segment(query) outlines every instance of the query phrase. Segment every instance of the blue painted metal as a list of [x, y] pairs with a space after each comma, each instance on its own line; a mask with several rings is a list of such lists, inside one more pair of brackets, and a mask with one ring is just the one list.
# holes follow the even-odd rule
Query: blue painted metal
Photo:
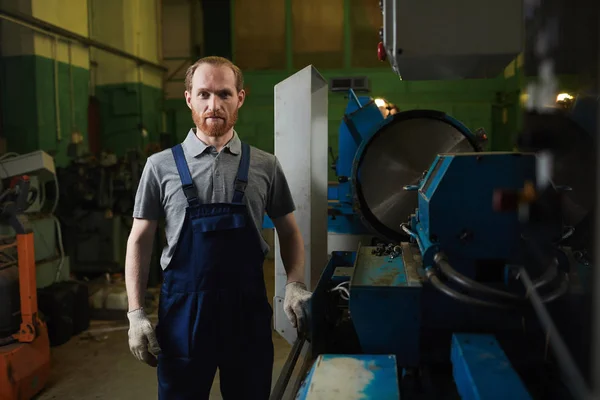
[[[512, 153], [479, 153], [465, 154], [439, 155], [425, 178], [419, 191], [417, 216], [413, 221], [412, 229], [416, 232], [424, 245], [423, 254], [424, 267], [432, 265], [434, 253], [441, 249], [450, 259], [470, 260], [501, 259], [508, 262], [519, 261], [522, 227], [519, 220], [518, 211], [498, 212], [493, 209], [494, 192], [498, 189], [522, 190], [526, 182], [536, 183], [536, 159], [534, 154]], [[560, 235], [561, 227], [556, 225], [556, 237]]]
[[[389, 117], [379, 122], [377, 125], [373, 126], [363, 141], [358, 148], [355, 155], [350, 176], [352, 177], [352, 184], [358, 185], [361, 179], [360, 162], [369, 146], [370, 140], [376, 133], [387, 125], [401, 118], [400, 120], [414, 118], [430, 118], [442, 120], [450, 125], [464, 136], [471, 144], [473, 149], [480, 148], [480, 141], [464, 124], [452, 117], [442, 112], [431, 110], [412, 110], [397, 114], [393, 117]], [[415, 191], [419, 188], [412, 185], [402, 187], [408, 191]], [[387, 240], [394, 240], [388, 235]], [[400, 240], [399, 237], [395, 237], [395, 240]], [[373, 229], [378, 230], [374, 224]], [[374, 221], [367, 221], [367, 224]]]
[[[508, 264], [522, 264], [522, 227], [517, 211], [498, 212], [493, 209], [494, 192], [498, 189], [522, 190], [526, 182], [535, 183], [536, 155], [517, 153], [473, 153], [464, 154], [439, 155], [421, 183], [418, 195], [418, 208], [411, 218], [411, 232], [421, 251], [423, 269], [434, 266], [433, 257], [440, 251], [444, 252], [453, 268], [472, 279], [478, 280], [481, 274], [487, 275], [486, 285], [507, 290], [503, 267]], [[518, 328], [520, 318], [515, 314], [473, 306], [450, 299], [444, 294], [428, 286], [424, 289], [421, 307], [423, 329], [447, 329], [473, 331], [492, 329], [496, 331]], [[562, 229], [558, 225], [547, 231], [559, 238]], [[446, 285], [460, 290], [456, 284], [450, 281]], [[490, 268], [497, 268], [492, 275]]]
[[[510, 279], [504, 266], [522, 261], [517, 250], [522, 233], [517, 211], [497, 212], [492, 208], [495, 189], [521, 190], [528, 181], [535, 184], [535, 156], [530, 154], [502, 153], [474, 153], [437, 156], [419, 186], [419, 206], [410, 219], [410, 232], [421, 251], [410, 254], [403, 248], [402, 257], [393, 258], [373, 254], [373, 247], [361, 247], [355, 252], [334, 252], [315, 289], [311, 301], [310, 340], [314, 355], [329, 354], [331, 365], [350, 354], [394, 355], [396, 363], [381, 368], [389, 374], [403, 368], [424, 367], [452, 362], [456, 387], [462, 399], [531, 398], [498, 343], [518, 342], [522, 337], [523, 313], [474, 306], [456, 301], [427, 284], [414, 283], [414, 267], [421, 278], [425, 269], [433, 267], [433, 254], [441, 250], [447, 254], [451, 265], [461, 273], [475, 279], [481, 260], [486, 270], [490, 259], [501, 259], [497, 282], [485, 281], [490, 286], [500, 285], [505, 288]], [[314, 365], [297, 398], [302, 399], [317, 392], [309, 390], [322, 388], [320, 378], [334, 376]], [[329, 389], [339, 383], [345, 389], [350, 380], [348, 366], [342, 362], [338, 371], [344, 378], [329, 380]], [[351, 272], [352, 276], [349, 284], [350, 298], [348, 303], [331, 289], [347, 280]], [[499, 339], [493, 336], [476, 334], [494, 332]], [[405, 390], [404, 378], [401, 382], [394, 382]], [[457, 286], [449, 280], [447, 285], [457, 290]], [[516, 356], [512, 361], [518, 366], [520, 361]], [[560, 235], [561, 229], [557, 225], [555, 234]], [[372, 398], [370, 391], [362, 398]], [[408, 268], [413, 259], [413, 270]]]
[[[350, 284], [350, 299], [349, 306], [357, 335], [363, 352], [373, 354], [395, 354], [399, 365], [406, 366], [417, 366], [419, 361], [419, 344], [421, 316], [420, 308], [421, 294], [421, 285], [408, 282], [406, 269], [401, 257], [379, 256], [372, 253], [373, 247], [362, 247], [358, 250], [354, 274]], [[393, 309], [393, 319], [389, 316]]]
[[367, 355], [323, 354], [316, 359], [306, 379], [301, 386], [295, 400], [316, 399], [338, 400], [355, 399], [400, 400], [398, 376], [395, 357], [391, 355]]
[[263, 221], [262, 229], [274, 229], [274, 225], [271, 219], [266, 215], [265, 214]]
[[525, 387], [518, 374], [514, 371], [508, 358], [493, 335], [473, 334], [454, 334], [452, 338], [451, 359], [453, 366], [453, 374], [459, 394], [463, 400], [528, 400], [532, 398]]
[[328, 220], [328, 231], [343, 234], [367, 234], [368, 230], [361, 221], [354, 209], [350, 176], [356, 153], [360, 144], [371, 136], [378, 128], [380, 123], [385, 119], [371, 97], [365, 96], [358, 96], [350, 89], [348, 103], [339, 129], [338, 144], [338, 156], [335, 166], [338, 182], [328, 185], [328, 195], [330, 214]]
[[338, 285], [345, 282], [349, 281], [351, 278], [354, 270], [353, 267], [337, 267], [334, 271], [334, 272], [331, 278], [331, 281], [333, 285]]
[[[385, 119], [371, 97], [364, 96], [360, 96], [361, 108], [352, 98], [348, 103], [339, 129], [338, 148], [338, 159], [336, 165], [336, 173], [338, 177], [342, 177], [350, 178], [355, 156], [360, 145], [371, 137], [377, 130], [379, 126]], [[343, 195], [351, 192], [348, 190], [342, 190], [340, 200], [344, 199]], [[357, 142], [356, 138], [357, 134], [360, 140]], [[347, 186], [341, 184], [342, 189]]]
[[328, 232], [333, 233], [354, 235], [367, 234], [368, 232], [367, 228], [364, 226], [359, 217], [350, 206], [343, 206], [335, 205], [334, 207], [339, 214], [328, 216]]
[[352, 288], [360, 287], [374, 286], [385, 287], [401, 287], [406, 286], [407, 282], [406, 274], [403, 262], [401, 257], [392, 258], [388, 256], [377, 256], [369, 253], [370, 248], [364, 248], [359, 253], [359, 261], [355, 269], [352, 281]]
[[329, 305], [330, 301], [330, 290], [333, 285], [333, 277], [337, 268], [343, 267], [348, 268], [353, 268], [356, 258], [356, 252], [345, 252], [333, 251], [329, 260], [313, 292], [310, 303], [310, 317], [309, 321], [310, 327], [309, 333], [313, 354], [321, 354], [329, 351], [333, 343], [340, 340], [330, 328], [330, 322], [334, 312]]

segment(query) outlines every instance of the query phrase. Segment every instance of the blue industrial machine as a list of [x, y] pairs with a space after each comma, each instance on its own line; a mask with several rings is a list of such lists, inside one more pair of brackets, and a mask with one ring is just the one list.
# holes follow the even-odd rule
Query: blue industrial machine
[[[596, 348], [594, 372], [592, 354], [590, 278], [593, 262], [597, 177], [595, 172], [598, 120], [597, 42], [584, 41], [587, 51], [570, 51], [581, 32], [598, 32], [597, 1], [580, 0], [581, 13], [574, 19], [571, 5], [556, 1], [533, 2], [505, 1], [496, 3], [506, 14], [489, 13], [490, 3], [473, 1], [461, 9], [448, 2], [438, 2], [432, 15], [430, 3], [382, 0], [383, 21], [379, 53], [403, 79], [452, 79], [495, 76], [523, 50], [525, 76], [531, 78], [518, 145], [521, 152], [484, 152], [478, 136], [444, 113], [426, 110], [405, 111], [383, 118], [372, 99], [351, 95], [340, 130], [336, 185], [329, 190], [330, 230], [354, 235], [367, 232], [377, 240], [362, 240], [352, 248], [333, 251], [313, 293], [310, 309], [310, 330], [297, 338], [271, 398], [282, 399], [302, 349], [308, 349], [290, 393], [297, 399], [592, 399], [600, 393], [600, 353]], [[556, 74], [562, 73], [590, 79], [591, 96], [578, 98], [574, 106], [558, 104]], [[488, 39], [496, 34], [503, 39], [480, 53], [482, 31]], [[449, 42], [462, 49], [449, 52]], [[503, 35], [509, 25], [515, 35]], [[479, 17], [466, 18], [467, 9]], [[600, 315], [596, 310], [596, 338]], [[458, 35], [446, 41], [437, 38]]]
[[[561, 375], [548, 352], [547, 327], [540, 323], [536, 307], [531, 307], [528, 283], [534, 288], [537, 304], [550, 310], [562, 337], [576, 343], [571, 348], [579, 365], [585, 364], [585, 309], [581, 300], [584, 293], [567, 239], [573, 238], [572, 216], [559, 204], [569, 204], [581, 212], [584, 197], [565, 186], [578, 181], [563, 174], [561, 183], [545, 181], [539, 174], [540, 157], [534, 153], [482, 152], [482, 138], [442, 112], [426, 110], [403, 111], [384, 119], [373, 100], [352, 94], [340, 129], [339, 158], [335, 165], [339, 183], [329, 191], [330, 225], [338, 228], [340, 233], [357, 234], [368, 232], [377, 240], [362, 242], [350, 251], [333, 251], [314, 292], [311, 304], [310, 352], [294, 392], [297, 399], [326, 398], [396, 399], [401, 398], [495, 399], [570, 398], [567, 390], [572, 383]], [[560, 165], [575, 151], [582, 155], [582, 140], [556, 160]], [[588, 135], [580, 129], [570, 137]], [[570, 174], [581, 171], [571, 166]]]
[[350, 90], [348, 103], [338, 131], [338, 143], [337, 156], [333, 155], [333, 151], [330, 147], [333, 160], [332, 167], [335, 172], [337, 182], [331, 182], [328, 186], [328, 232], [352, 235], [360, 235], [369, 234], [368, 230], [360, 220], [353, 203], [351, 183], [350, 179], [356, 153], [368, 134], [375, 128], [384, 122], [384, 117], [372, 98], [367, 96], [356, 96], [355, 92]]
[[[374, 99], [367, 96], [358, 96], [350, 89], [348, 103], [339, 129], [337, 157], [332, 161], [337, 181], [328, 185], [328, 228], [329, 252], [354, 249], [360, 240], [367, 241], [372, 236], [375, 240], [383, 229], [386, 238], [397, 238], [403, 234], [393, 216], [404, 215], [416, 206], [416, 195], [412, 193], [397, 193], [395, 183], [384, 178], [392, 173], [401, 175], [403, 180], [413, 185], [418, 182], [431, 159], [440, 151], [480, 151], [485, 135], [473, 133], [459, 121], [442, 112], [430, 110], [417, 110], [385, 115]], [[368, 175], [368, 179], [353, 179], [353, 171], [360, 162], [367, 166], [362, 173]], [[409, 154], [413, 156], [402, 158], [402, 165], [389, 162], [395, 154]], [[369, 209], [356, 206], [361, 202], [369, 203]], [[369, 158], [376, 152], [381, 156], [378, 160]], [[367, 148], [375, 148], [375, 151], [367, 152]]]

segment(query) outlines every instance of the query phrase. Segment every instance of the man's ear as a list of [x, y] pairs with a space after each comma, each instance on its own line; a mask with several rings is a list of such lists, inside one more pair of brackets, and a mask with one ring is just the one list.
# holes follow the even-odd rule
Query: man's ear
[[184, 95], [188, 108], [192, 109], [191, 102], [191, 93], [186, 90], [184, 93]]
[[246, 94], [245, 89], [244, 91], [243, 89], [238, 92], [238, 109], [242, 106], [245, 100]]

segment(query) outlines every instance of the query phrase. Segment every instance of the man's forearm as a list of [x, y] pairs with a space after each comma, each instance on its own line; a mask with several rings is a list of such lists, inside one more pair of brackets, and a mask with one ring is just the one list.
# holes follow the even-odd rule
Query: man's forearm
[[126, 287], [128, 299], [129, 311], [136, 310], [144, 306], [145, 291], [147, 286], [150, 260], [152, 255], [152, 248], [153, 240], [143, 240], [129, 238], [127, 245], [127, 250], [125, 266], [125, 275]]
[[287, 276], [287, 283], [296, 282], [304, 282], [304, 247], [301, 233], [298, 231], [289, 235], [279, 237], [280, 247], [280, 253]]

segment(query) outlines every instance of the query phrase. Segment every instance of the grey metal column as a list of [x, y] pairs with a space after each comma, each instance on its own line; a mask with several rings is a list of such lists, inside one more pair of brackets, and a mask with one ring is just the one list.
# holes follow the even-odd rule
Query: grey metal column
[[[309, 290], [313, 289], [327, 263], [327, 218], [328, 138], [328, 83], [311, 64], [278, 84], [274, 87], [275, 139], [275, 154], [281, 164], [289, 184], [296, 207], [295, 217], [300, 228], [304, 242], [305, 256], [305, 282]], [[296, 340], [296, 331], [291, 325], [283, 310], [286, 282], [287, 278], [280, 252], [279, 238], [275, 234], [275, 296], [273, 301], [275, 329], [291, 344]]]

